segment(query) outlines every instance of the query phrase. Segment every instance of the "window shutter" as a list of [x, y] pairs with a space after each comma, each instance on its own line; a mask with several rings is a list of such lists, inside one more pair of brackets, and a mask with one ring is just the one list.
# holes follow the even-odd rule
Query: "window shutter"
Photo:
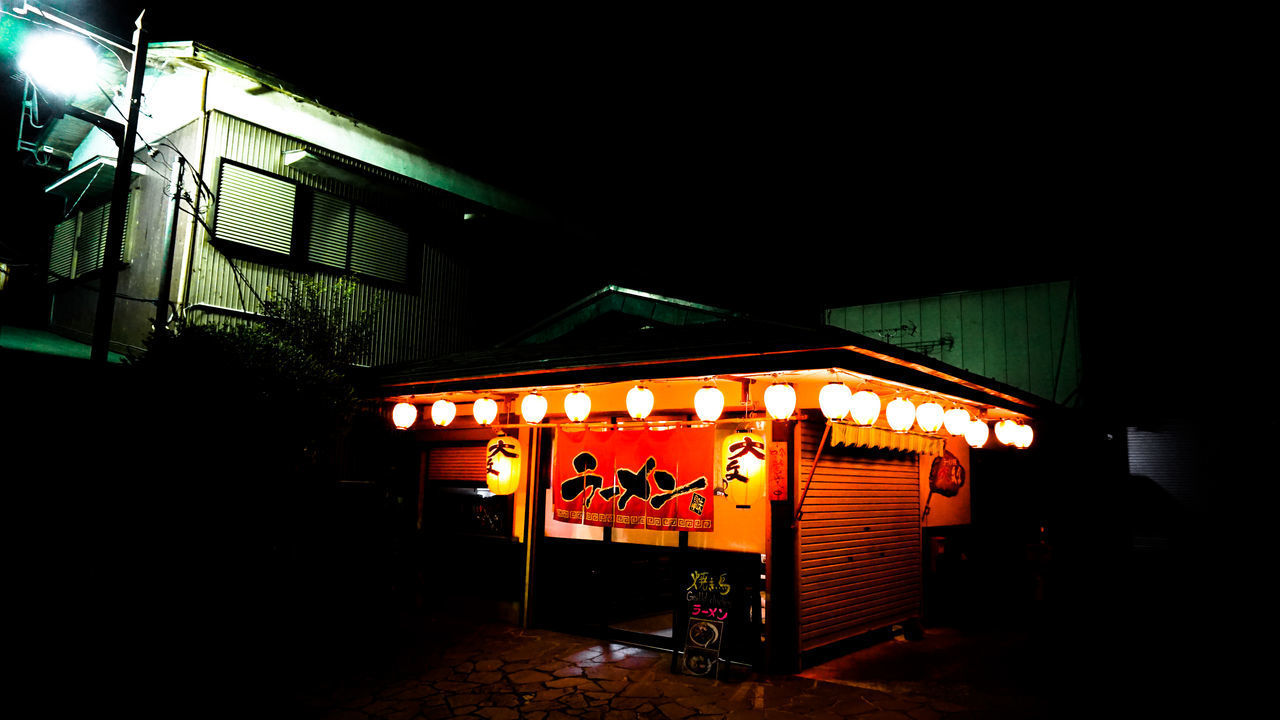
[[287, 255], [291, 252], [293, 217], [297, 189], [291, 183], [231, 164], [223, 163], [219, 180], [215, 226], [216, 238]]
[[401, 228], [357, 206], [355, 214], [352, 235], [351, 267], [352, 271], [395, 282], [405, 282], [407, 278], [408, 250], [408, 233]]
[[76, 232], [78, 216], [74, 216], [60, 223], [55, 227], [50, 249], [48, 282], [54, 282], [72, 277], [74, 255], [76, 244]]
[[447, 482], [484, 483], [486, 479], [487, 454], [485, 444], [462, 446], [444, 446], [431, 448], [428, 461], [427, 481], [432, 482]]
[[104, 205], [83, 214], [78, 238], [76, 244], [76, 250], [77, 254], [75, 268], [77, 277], [101, 268], [106, 235], [109, 210], [109, 205]]
[[347, 259], [347, 248], [349, 237], [351, 204], [327, 195], [316, 193], [313, 198], [308, 249], [308, 261], [345, 270]]

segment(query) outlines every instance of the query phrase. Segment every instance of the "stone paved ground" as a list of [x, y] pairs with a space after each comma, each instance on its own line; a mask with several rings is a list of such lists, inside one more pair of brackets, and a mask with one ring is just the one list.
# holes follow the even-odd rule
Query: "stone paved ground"
[[743, 678], [728, 682], [671, 673], [670, 654], [549, 631], [525, 631], [509, 625], [452, 625], [438, 621], [424, 630], [417, 647], [384, 664], [378, 671], [323, 683], [304, 692], [297, 702], [300, 715], [327, 720], [412, 720], [639, 720], [838, 720], [845, 717], [930, 719], [1027, 715], [999, 713], [917, 695], [896, 695], [868, 688], [792, 676], [764, 676], [743, 673]]

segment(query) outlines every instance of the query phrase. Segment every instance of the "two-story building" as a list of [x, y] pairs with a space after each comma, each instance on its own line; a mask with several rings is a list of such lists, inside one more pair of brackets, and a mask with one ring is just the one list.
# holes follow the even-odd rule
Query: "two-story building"
[[[149, 44], [133, 182], [129, 201], [111, 343], [112, 351], [124, 353], [140, 348], [152, 327], [163, 285], [168, 291], [167, 320], [179, 316], [195, 321], [253, 318], [264, 292], [286, 290], [289, 280], [310, 277], [326, 285], [352, 275], [360, 281], [351, 311], [379, 308], [374, 346], [365, 362], [375, 364], [427, 357], [463, 347], [470, 274], [462, 253], [516, 222], [539, 216], [533, 206], [488, 184], [434, 162], [416, 145], [326, 107], [280, 78], [193, 41]], [[51, 295], [49, 329], [67, 338], [87, 342], [92, 333], [116, 152], [112, 137], [69, 114], [27, 130], [27, 139], [46, 162], [68, 168], [46, 191], [64, 198], [64, 214], [51, 234], [48, 273]], [[115, 101], [103, 94], [78, 103], [105, 117], [120, 117]]]

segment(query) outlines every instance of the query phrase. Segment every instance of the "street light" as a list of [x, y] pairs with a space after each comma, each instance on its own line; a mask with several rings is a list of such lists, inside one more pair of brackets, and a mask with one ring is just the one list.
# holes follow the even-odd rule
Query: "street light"
[[[123, 112], [125, 123], [91, 113], [67, 102], [64, 112], [106, 130], [119, 145], [114, 174], [109, 215], [99, 282], [99, 291], [91, 349], [91, 363], [102, 365], [107, 364], [116, 293], [118, 286], [119, 259], [123, 242], [129, 191], [131, 181], [147, 49], [141, 13], [136, 20], [131, 47], [112, 40], [81, 21], [54, 9], [27, 0], [20, 6], [15, 2], [5, 2], [3, 6], [19, 17], [34, 15], [104, 46], [121, 57], [131, 59], [127, 81], [129, 104]], [[39, 85], [41, 76], [48, 76], [53, 65], [62, 66], [62, 57], [37, 48], [31, 62], [41, 55], [47, 59], [38, 67], [23, 70]], [[52, 87], [41, 87], [53, 93]]]
[[33, 33], [24, 42], [17, 66], [42, 91], [69, 99], [85, 94], [95, 89], [96, 69], [99, 58], [82, 38], [63, 32], [49, 32]]

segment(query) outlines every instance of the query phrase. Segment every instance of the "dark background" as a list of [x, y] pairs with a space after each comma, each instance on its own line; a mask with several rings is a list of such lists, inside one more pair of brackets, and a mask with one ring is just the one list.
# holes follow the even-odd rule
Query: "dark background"
[[[611, 283], [747, 310], [816, 320], [823, 305], [851, 304], [1074, 277], [1087, 282], [1102, 306], [1138, 315], [1123, 322], [1125, 338], [1140, 333], [1156, 340], [1202, 309], [1207, 290], [1234, 292], [1221, 278], [1241, 271], [1239, 254], [1250, 240], [1239, 209], [1255, 195], [1235, 171], [1241, 132], [1233, 115], [1245, 105], [1198, 39], [1216, 34], [1209, 24], [1190, 29], [1163, 18], [979, 18], [909, 23], [797, 12], [759, 14], [649, 7], [583, 11], [463, 9], [431, 3], [389, 3], [334, 7], [293, 1], [219, 6], [151, 2], [144, 20], [152, 41], [196, 40], [273, 72], [331, 107], [423, 145], [437, 160], [539, 202], [559, 221], [534, 242], [485, 249], [485, 254], [513, 268], [535, 265], [542, 290], [520, 299], [522, 306], [553, 309]], [[67, 1], [60, 8], [127, 39], [142, 3]]]

